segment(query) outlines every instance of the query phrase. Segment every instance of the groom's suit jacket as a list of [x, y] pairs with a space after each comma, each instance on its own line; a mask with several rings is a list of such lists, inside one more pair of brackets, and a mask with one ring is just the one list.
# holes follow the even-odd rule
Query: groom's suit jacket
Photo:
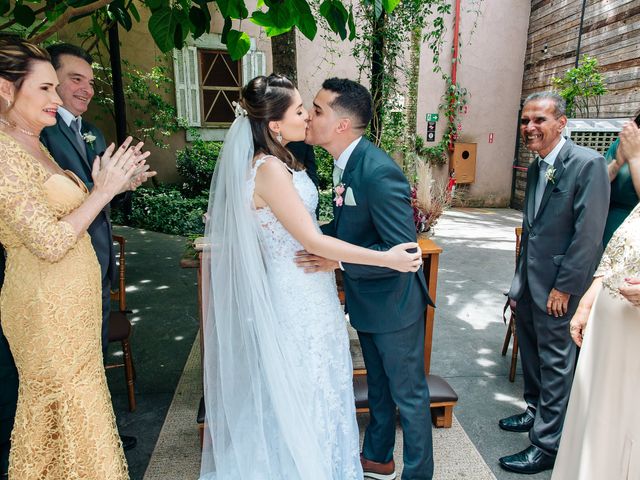
[[567, 139], [555, 160], [553, 181], [548, 181], [537, 213], [534, 215], [535, 188], [539, 178], [539, 166], [536, 160], [528, 168], [526, 194], [523, 216], [523, 227], [520, 256], [509, 293], [509, 298], [519, 300], [528, 284], [533, 301], [540, 310], [545, 311], [548, 297], [552, 288], [571, 294], [570, 311], [574, 310], [580, 298], [591, 283], [593, 274], [599, 262], [602, 252], [602, 236], [608, 212], [610, 187], [605, 160], [596, 151], [579, 146]]
[[[61, 168], [74, 172], [85, 184], [90, 191], [94, 187], [91, 173], [93, 161], [97, 155], [101, 155], [106, 149], [105, 139], [101, 131], [90, 123], [82, 119], [82, 133], [89, 133], [97, 137], [93, 143], [85, 143], [84, 149], [80, 148], [72, 130], [64, 121], [61, 116], [57, 115], [57, 121], [56, 125], [43, 129], [41, 136], [41, 141]], [[103, 277], [107, 274], [113, 284], [116, 280], [117, 270], [115, 260], [110, 219], [110, 208], [108, 204], [91, 224], [88, 229], [96, 255], [101, 266]]]
[[[350, 156], [341, 180], [347, 190], [351, 190], [356, 205], [344, 204], [340, 207], [334, 206], [334, 220], [321, 228], [324, 233], [356, 245], [385, 252], [396, 244], [416, 241], [416, 234], [411, 204], [410, 187], [401, 169], [387, 154], [363, 137]], [[399, 330], [417, 321], [422, 316], [427, 305], [432, 305], [422, 270], [415, 273], [402, 273], [386, 268], [344, 263], [344, 286], [346, 302], [351, 323], [359, 331], [373, 333], [386, 333]]]

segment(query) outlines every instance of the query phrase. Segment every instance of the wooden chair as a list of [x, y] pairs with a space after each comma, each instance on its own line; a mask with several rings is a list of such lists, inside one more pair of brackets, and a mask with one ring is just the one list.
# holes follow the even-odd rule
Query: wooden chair
[[[502, 356], [505, 356], [508, 349], [511, 338], [513, 336], [513, 341], [511, 363], [509, 375], [509, 380], [514, 383], [515, 379], [518, 351], [518, 342], [516, 330], [516, 315], [515, 310], [510, 305], [509, 299], [507, 298], [503, 311], [503, 318], [506, 324], [506, 314], [507, 310], [510, 310], [510, 317], [502, 349]], [[516, 269], [519, 258], [522, 231], [522, 227], [516, 227], [515, 230], [516, 241], [515, 254]]]
[[117, 300], [119, 308], [116, 310], [111, 310], [109, 321], [108, 334], [108, 339], [109, 343], [116, 342], [121, 342], [123, 354], [123, 362], [115, 364], [106, 364], [107, 369], [123, 367], [127, 386], [128, 394], [129, 411], [133, 412], [136, 408], [136, 403], [134, 387], [135, 375], [130, 344], [130, 339], [132, 330], [132, 326], [128, 318], [128, 314], [132, 312], [126, 308], [125, 261], [125, 238], [119, 235], [113, 235], [113, 241], [118, 243], [119, 247], [119, 280], [117, 285], [112, 285], [111, 300]]

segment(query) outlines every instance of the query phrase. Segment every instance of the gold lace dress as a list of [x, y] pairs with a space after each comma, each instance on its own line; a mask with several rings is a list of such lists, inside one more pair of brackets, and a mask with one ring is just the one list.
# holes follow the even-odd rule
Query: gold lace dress
[[552, 478], [557, 480], [640, 480], [640, 410], [637, 405], [640, 400], [640, 308], [634, 306], [621, 295], [618, 290], [625, 282], [625, 278], [640, 278], [640, 205], [638, 205], [616, 231], [608, 244], [596, 274], [602, 277], [602, 287], [591, 310], [574, 379], [559, 450]]
[[9, 136], [0, 131], [0, 240], [7, 252], [5, 279], [0, 298], [2, 326], [19, 372], [19, 396], [11, 447], [9, 472], [11, 480], [119, 480], [128, 478], [127, 467], [117, 430], [104, 370], [101, 348], [101, 279], [100, 268], [88, 234], [77, 238], [71, 226], [60, 219], [78, 207], [87, 195], [86, 187], [72, 173], [51, 175], [42, 165]]

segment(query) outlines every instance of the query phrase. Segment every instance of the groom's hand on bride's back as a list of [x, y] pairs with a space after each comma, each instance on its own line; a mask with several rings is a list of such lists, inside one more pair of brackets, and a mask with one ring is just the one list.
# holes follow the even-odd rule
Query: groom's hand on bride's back
[[327, 272], [339, 269], [339, 265], [338, 262], [321, 257], [311, 254], [304, 250], [296, 251], [296, 256], [294, 260], [298, 267], [304, 269], [305, 274], [306, 273]]

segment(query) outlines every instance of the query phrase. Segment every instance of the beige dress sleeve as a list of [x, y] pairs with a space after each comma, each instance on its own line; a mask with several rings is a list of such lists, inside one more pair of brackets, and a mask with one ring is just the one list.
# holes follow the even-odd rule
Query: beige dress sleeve
[[6, 226], [26, 248], [39, 258], [52, 262], [58, 262], [77, 241], [77, 236], [72, 226], [68, 223], [57, 218], [48, 205], [43, 187], [38, 178], [34, 178], [32, 165], [36, 160], [14, 143], [0, 139], [0, 219]]

